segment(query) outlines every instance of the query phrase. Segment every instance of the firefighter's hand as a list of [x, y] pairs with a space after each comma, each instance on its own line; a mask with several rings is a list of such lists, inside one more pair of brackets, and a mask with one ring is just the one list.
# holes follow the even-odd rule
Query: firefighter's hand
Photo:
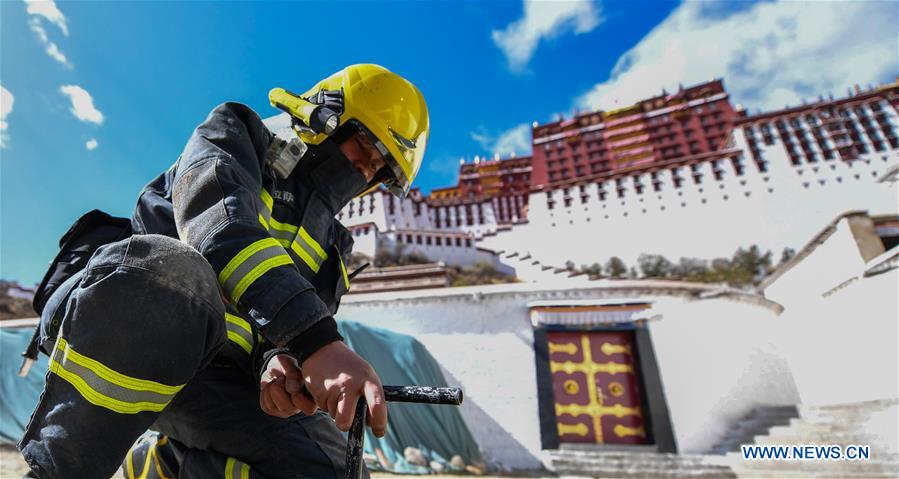
[[303, 392], [302, 387], [303, 377], [295, 359], [291, 356], [286, 354], [280, 354], [272, 357], [262, 375], [260, 386], [260, 405], [262, 410], [268, 414], [277, 417], [286, 418], [301, 412], [311, 416], [316, 410], [315, 402]]
[[367, 401], [369, 422], [373, 433], [378, 437], [383, 437], [387, 424], [387, 409], [380, 379], [369, 363], [357, 355], [341, 341], [335, 341], [321, 348], [306, 359], [301, 365], [306, 389], [310, 392], [319, 408], [327, 411], [336, 422], [337, 427], [343, 431], [348, 431], [351, 426], [358, 400], [361, 396]]

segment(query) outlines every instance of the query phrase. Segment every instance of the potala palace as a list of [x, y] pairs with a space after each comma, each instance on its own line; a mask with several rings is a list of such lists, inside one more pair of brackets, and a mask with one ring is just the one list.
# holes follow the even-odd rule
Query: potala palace
[[[533, 157], [480, 159], [460, 165], [459, 184], [423, 195], [417, 189], [402, 201], [380, 190], [352, 201], [338, 216], [354, 233], [357, 251], [373, 258], [377, 249], [403, 245], [405, 253], [418, 252], [435, 261], [464, 266], [487, 260], [525, 280], [541, 278], [543, 271], [564, 266], [569, 261], [577, 265], [601, 264], [614, 255], [633, 265], [640, 253], [660, 254], [675, 260], [679, 257], [709, 258], [729, 255], [738, 248], [755, 244], [778, 253], [785, 247], [798, 248], [824, 224], [846, 211], [861, 209], [876, 215], [896, 213], [896, 193], [891, 187], [899, 161], [898, 115], [899, 85], [891, 84], [784, 110], [753, 115], [732, 108], [720, 80], [647, 100], [613, 112], [590, 112], [547, 125], [534, 125]], [[280, 134], [292, 134], [284, 118], [278, 116], [267, 121]]]

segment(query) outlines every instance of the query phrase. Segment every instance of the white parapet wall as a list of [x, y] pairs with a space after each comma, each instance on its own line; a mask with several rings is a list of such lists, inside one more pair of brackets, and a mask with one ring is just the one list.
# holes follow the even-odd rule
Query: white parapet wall
[[663, 320], [652, 323], [650, 328], [680, 452], [689, 453], [702, 453], [712, 448], [735, 423], [759, 406], [793, 405], [799, 403], [799, 396], [791, 374], [786, 352], [779, 348], [777, 341], [780, 320], [775, 310], [762, 308], [758, 304], [737, 302], [725, 297], [698, 301], [664, 299], [657, 302], [655, 308], [663, 312]]
[[845, 215], [837, 220], [800, 251], [800, 255], [766, 286], [765, 295], [783, 304], [781, 345], [787, 353], [803, 404], [824, 405], [899, 398], [899, 303], [896, 298], [899, 287], [899, 246], [865, 261], [864, 256], [871, 256], [870, 247], [865, 255], [865, 229], [853, 224], [859, 215]]
[[731, 423], [761, 404], [794, 404], [798, 399], [789, 371], [781, 353], [773, 344], [779, 307], [757, 296], [731, 292], [700, 300], [698, 293], [714, 294], [715, 286], [673, 282], [643, 281], [599, 281], [579, 286], [551, 286], [527, 283], [356, 295], [344, 298], [337, 320], [351, 320], [417, 337], [439, 362], [451, 384], [464, 388], [466, 399], [461, 411], [487, 461], [500, 469], [536, 469], [542, 467], [541, 435], [539, 421], [534, 330], [530, 322], [527, 304], [531, 301], [638, 298], [654, 304], [653, 312], [662, 318], [648, 323], [680, 452], [702, 451], [712, 446]]
[[[730, 257], [737, 248], [756, 244], [777, 254], [785, 247], [797, 249], [834, 216], [853, 209], [867, 210], [874, 214], [896, 214], [897, 200], [895, 189], [878, 180], [899, 164], [899, 152], [892, 150], [867, 154], [851, 162], [832, 160], [793, 166], [781, 145], [763, 147], [764, 171], [745, 154], [738, 160], [725, 159], [699, 163], [696, 167], [682, 166], [651, 172], [635, 173], [616, 180], [565, 187], [530, 194], [528, 222], [483, 238], [480, 245], [496, 250], [527, 252], [548, 264], [563, 265], [569, 260], [578, 265], [603, 264], [612, 256], [621, 257], [630, 267], [641, 253], [661, 254], [676, 262], [679, 257], [715, 258]], [[735, 134], [738, 139], [743, 135], [738, 129]]]

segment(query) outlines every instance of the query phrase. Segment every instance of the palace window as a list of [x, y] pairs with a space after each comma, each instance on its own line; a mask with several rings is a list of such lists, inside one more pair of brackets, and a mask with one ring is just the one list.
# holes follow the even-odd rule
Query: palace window
[[743, 158], [742, 156], [738, 156], [731, 159], [732, 165], [737, 176], [743, 176], [745, 168], [744, 169]]
[[675, 188], [680, 188], [682, 184], [682, 179], [680, 176], [679, 172], [679, 168], [675, 168], [670, 170], [670, 173], [675, 186]]

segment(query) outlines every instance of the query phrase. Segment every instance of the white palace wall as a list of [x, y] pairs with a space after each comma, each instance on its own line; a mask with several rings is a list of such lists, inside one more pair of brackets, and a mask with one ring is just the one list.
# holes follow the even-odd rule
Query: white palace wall
[[783, 304], [781, 344], [788, 355], [802, 402], [809, 405], [822, 405], [895, 398], [899, 397], [899, 354], [896, 347], [899, 342], [899, 310], [899, 269], [894, 268], [899, 260], [899, 249], [894, 248], [867, 262], [863, 261], [847, 218], [842, 218], [836, 223], [832, 233], [796, 264], [765, 288], [765, 295]]
[[417, 337], [441, 365], [450, 384], [464, 388], [466, 399], [461, 411], [488, 462], [503, 469], [538, 469], [545, 456], [541, 450], [533, 329], [528, 316], [528, 302], [542, 300], [602, 299], [643, 300], [656, 303], [652, 311], [662, 317], [649, 325], [679, 451], [686, 452], [702, 451], [711, 447], [731, 423], [759, 404], [794, 404], [797, 396], [786, 364], [772, 343], [778, 307], [756, 296], [736, 295], [696, 301], [694, 293], [714, 290], [712, 286], [670, 282], [630, 281], [604, 281], [585, 286], [552, 287], [527, 283], [345, 296], [337, 320], [351, 320]]
[[777, 344], [777, 334], [781, 321], [774, 311], [765, 310], [754, 304], [740, 303], [723, 298], [698, 301], [666, 300], [658, 302], [655, 308], [663, 312], [663, 320], [651, 323], [651, 332], [680, 452], [699, 453], [710, 450], [736, 422], [759, 406], [797, 404], [799, 397], [785, 353]]
[[[604, 182], [605, 200], [600, 199], [598, 183], [586, 184], [582, 193], [579, 186], [558, 189], [530, 194], [529, 222], [485, 238], [480, 244], [495, 250], [529, 252], [546, 264], [564, 265], [569, 259], [578, 265], [603, 264], [612, 256], [619, 256], [629, 265], [635, 265], [640, 253], [661, 254], [676, 262], [681, 257], [730, 257], [737, 248], [756, 244], [777, 254], [785, 247], [797, 249], [835, 216], [852, 209], [868, 210], [873, 214], [895, 214], [897, 210], [896, 192], [877, 179], [899, 163], [899, 155], [896, 150], [869, 154], [851, 162], [836, 160], [793, 166], [782, 147], [776, 144], [761, 150], [768, 170], [763, 172], [746, 154], [742, 155], [743, 175], [738, 174], [733, 161], [727, 159], [701, 163], [694, 173], [688, 165], [657, 172], [661, 191], [655, 191], [650, 172], [624, 177], [619, 186], [614, 180]], [[674, 174], [681, 178], [681, 188], [675, 187]], [[743, 131], [734, 132], [740, 145]], [[548, 208], [548, 198], [552, 199], [555, 208]], [[720, 179], [716, 179], [714, 169], [720, 170]], [[642, 194], [636, 191], [642, 184]]]

